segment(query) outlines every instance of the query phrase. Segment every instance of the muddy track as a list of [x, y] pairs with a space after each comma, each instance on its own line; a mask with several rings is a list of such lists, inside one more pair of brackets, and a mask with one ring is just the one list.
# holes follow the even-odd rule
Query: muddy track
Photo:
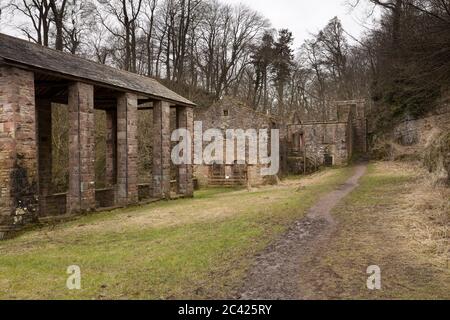
[[336, 190], [327, 194], [320, 199], [315, 206], [309, 209], [306, 217], [298, 221], [284, 234], [257, 257], [244, 282], [239, 298], [245, 300], [294, 300], [303, 299], [302, 290], [302, 270], [307, 270], [309, 266], [305, 262], [304, 257], [313, 255], [320, 252], [322, 246], [326, 245], [337, 225], [331, 214], [332, 209], [345, 197], [358, 186], [358, 181], [366, 173], [366, 165], [362, 164], [355, 167], [354, 175]]

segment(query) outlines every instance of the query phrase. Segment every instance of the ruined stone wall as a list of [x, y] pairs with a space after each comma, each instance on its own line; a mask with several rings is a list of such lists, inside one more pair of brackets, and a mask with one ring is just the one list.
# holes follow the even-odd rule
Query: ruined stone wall
[[198, 181], [198, 185], [201, 187], [208, 186], [209, 178], [209, 166], [204, 165], [200, 166], [201, 165], [198, 165], [194, 166], [194, 176]]
[[346, 122], [350, 118], [352, 129], [352, 135], [351, 139], [352, 147], [352, 151], [350, 154], [354, 153], [361, 154], [365, 154], [368, 150], [367, 137], [366, 100], [350, 100], [348, 101], [339, 101], [335, 102], [335, 107], [336, 117], [339, 122]]
[[409, 118], [393, 128], [393, 142], [403, 147], [393, 148], [392, 157], [397, 158], [403, 157], [420, 159], [433, 175], [436, 182], [443, 181], [450, 185], [450, 97], [440, 105], [441, 107], [432, 114], [419, 119]]
[[271, 126], [271, 122], [269, 117], [261, 113], [256, 112], [250, 108], [234, 99], [230, 98], [225, 98], [224, 100], [215, 104], [209, 108], [205, 109], [197, 108], [195, 109], [194, 118], [195, 121], [202, 121], [204, 131], [213, 128], [224, 130], [229, 129], [241, 129], [245, 130], [250, 129], [269, 129]]
[[407, 118], [399, 124], [393, 128], [393, 137], [395, 142], [404, 146], [411, 146], [415, 145], [426, 144], [432, 130], [441, 131], [449, 130], [450, 126], [450, 105], [442, 107], [437, 114], [433, 114], [420, 119]]
[[324, 163], [325, 154], [333, 155], [333, 165], [343, 165], [347, 163], [351, 154], [351, 143], [349, 144], [349, 122], [320, 123], [319, 123], [314, 123], [291, 126], [289, 130], [290, 136], [298, 132], [302, 132], [306, 149], [307, 157], [315, 157], [321, 165]]
[[247, 170], [248, 174], [248, 182], [250, 186], [255, 186], [262, 185], [268, 182], [269, 177], [267, 177], [263, 176], [261, 172], [262, 166], [258, 165], [251, 165], [253, 166], [248, 166]]
[[36, 121], [34, 82], [34, 73], [7, 66], [0, 66], [0, 238], [13, 227], [24, 224], [28, 221], [35, 219], [38, 208], [38, 182], [37, 172], [38, 168], [36, 134]]
[[[221, 129], [224, 133], [228, 129], [240, 129], [244, 130], [253, 129], [257, 130], [264, 129], [272, 129], [275, 121], [264, 114], [257, 112], [235, 99], [228, 97], [206, 109], [198, 108], [194, 109], [194, 121], [202, 121], [203, 125], [203, 133], [209, 129]], [[260, 175], [260, 165], [248, 166], [249, 182], [255, 186], [263, 184], [265, 181], [264, 177]], [[194, 175], [198, 180], [200, 185], [207, 185], [209, 174], [209, 166], [194, 166]]]
[[368, 150], [367, 137], [366, 100], [349, 100], [347, 101], [336, 101], [331, 105], [325, 121], [306, 121], [294, 116], [292, 124], [288, 126], [286, 144], [296, 150], [289, 152], [290, 168], [288, 170], [298, 172], [298, 168], [304, 165], [303, 161], [305, 145], [299, 151], [297, 146], [294, 147], [294, 135], [302, 134], [306, 148], [307, 157], [313, 157], [315, 163], [317, 159], [320, 165], [325, 164], [325, 154], [333, 156], [333, 165], [345, 165], [356, 154], [365, 154]]
[[450, 91], [442, 94], [441, 98], [437, 103], [437, 108], [421, 118], [415, 118], [407, 115], [403, 120], [389, 129], [382, 132], [373, 132], [370, 147], [371, 155], [374, 159], [396, 160], [407, 160], [422, 161], [430, 172], [430, 176], [433, 176], [433, 180], [438, 181], [446, 180], [450, 185]]
[[62, 193], [60, 194], [55, 194], [47, 196], [45, 196], [44, 202], [45, 200], [46, 211], [44, 212], [40, 212], [40, 219], [42, 218], [59, 216], [64, 215], [67, 213], [67, 195], [66, 193]]
[[115, 205], [115, 192], [114, 188], [110, 187], [112, 188], [98, 189], [95, 192], [96, 207], [99, 208], [107, 208], [114, 207]]

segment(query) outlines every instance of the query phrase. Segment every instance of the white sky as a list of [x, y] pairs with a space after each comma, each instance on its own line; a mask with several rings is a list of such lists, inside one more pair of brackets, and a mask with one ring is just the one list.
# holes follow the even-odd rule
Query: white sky
[[[326, 25], [329, 20], [336, 16], [338, 16], [342, 22], [345, 30], [353, 36], [359, 39], [366, 30], [372, 26], [374, 15], [371, 15], [373, 9], [368, 0], [362, 0], [357, 9], [353, 9], [345, 3], [348, 1], [354, 2], [355, 0], [219, 0], [226, 3], [235, 4], [243, 3], [247, 5], [269, 19], [275, 29], [287, 28], [292, 31], [295, 38], [295, 44], [296, 48], [300, 47], [304, 40], [310, 37], [310, 33], [316, 33]], [[6, 24], [3, 18], [0, 27], [0, 32], [11, 34], [17, 36], [24, 36]], [[1, 5], [5, 0], [0, 0]]]
[[243, 3], [256, 10], [270, 20], [275, 29], [287, 28], [291, 30], [295, 38], [295, 44], [298, 48], [305, 39], [309, 38], [311, 33], [316, 33], [324, 27], [332, 17], [338, 16], [342, 22], [345, 30], [353, 36], [359, 39], [363, 32], [372, 26], [373, 16], [371, 16], [373, 7], [369, 5], [367, 0], [363, 0], [357, 9], [353, 10], [346, 2], [355, 0], [221, 0], [225, 3], [236, 4]]

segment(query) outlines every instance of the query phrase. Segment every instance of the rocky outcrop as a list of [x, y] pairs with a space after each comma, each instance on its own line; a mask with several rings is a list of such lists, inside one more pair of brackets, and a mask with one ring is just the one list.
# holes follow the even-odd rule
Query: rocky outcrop
[[395, 160], [413, 160], [422, 162], [429, 171], [432, 178], [435, 182], [440, 184], [445, 183], [450, 185], [450, 93], [447, 99], [442, 99], [439, 108], [431, 113], [421, 118], [406, 117], [403, 121], [393, 127], [391, 131], [373, 137], [372, 141], [371, 150], [372, 158], [378, 159]]

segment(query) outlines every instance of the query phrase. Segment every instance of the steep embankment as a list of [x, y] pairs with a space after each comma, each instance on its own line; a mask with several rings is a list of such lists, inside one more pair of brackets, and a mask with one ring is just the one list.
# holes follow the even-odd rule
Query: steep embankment
[[429, 170], [434, 182], [441, 184], [450, 184], [450, 94], [447, 99], [443, 99], [439, 104], [439, 108], [428, 114], [420, 118], [407, 117], [388, 129], [380, 130], [373, 135], [372, 140], [372, 157], [377, 159], [392, 160], [408, 160], [419, 161]]

